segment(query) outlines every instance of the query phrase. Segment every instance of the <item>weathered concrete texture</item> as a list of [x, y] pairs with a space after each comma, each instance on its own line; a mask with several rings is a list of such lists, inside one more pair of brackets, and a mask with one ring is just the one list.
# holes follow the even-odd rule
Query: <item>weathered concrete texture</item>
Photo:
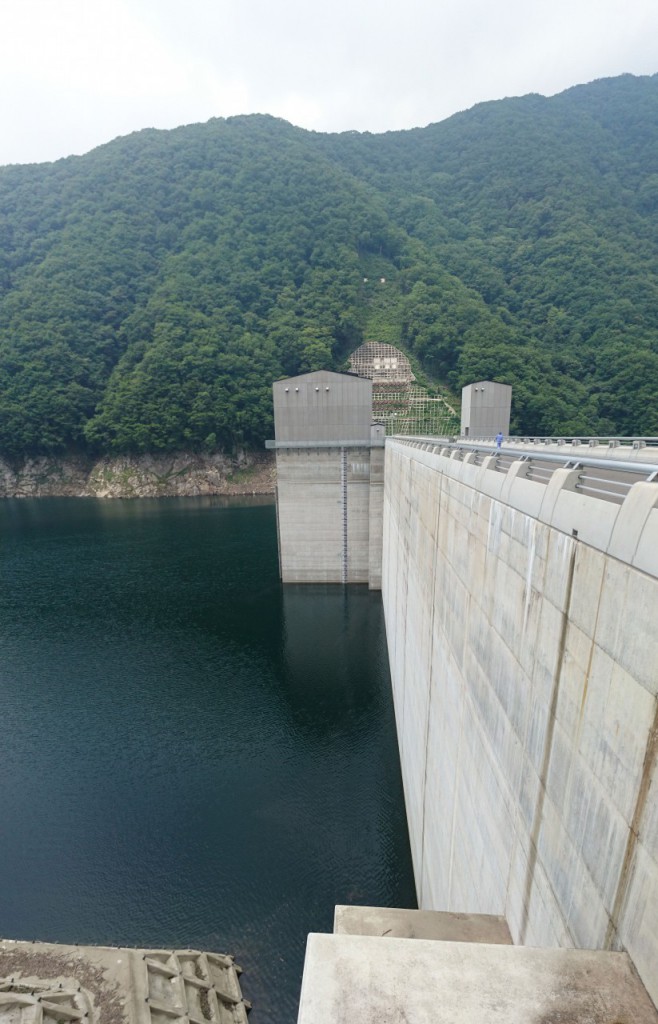
[[404, 787], [419, 903], [422, 908], [505, 915], [516, 944], [627, 949], [653, 1000], [658, 1002], [658, 630], [658, 580], [652, 569], [658, 544], [658, 484], [637, 483], [621, 507], [572, 491], [570, 470], [559, 470], [547, 487], [514, 473], [506, 475], [395, 441], [387, 443], [382, 585]]
[[385, 455], [384, 448], [373, 447], [370, 451], [369, 527], [369, 553], [368, 580], [370, 589], [381, 590], [382, 564], [383, 520], [384, 476]]
[[383, 504], [383, 426], [372, 423], [372, 381], [345, 374], [319, 371], [276, 382], [273, 386], [277, 459], [277, 510], [280, 570], [283, 583], [369, 583], [374, 590], [381, 587], [381, 547]]
[[337, 905], [335, 909], [333, 934], [367, 935], [379, 937], [416, 939], [495, 944], [511, 944], [512, 940], [505, 919], [499, 916], [390, 908]]
[[60, 945], [2, 940], [0, 944], [0, 1024], [164, 1024], [246, 1024], [248, 1004], [242, 999], [238, 978], [239, 970], [230, 956], [189, 950], [179, 951]]
[[277, 512], [278, 516], [281, 575], [283, 582], [367, 583], [369, 578], [370, 478], [370, 451], [367, 447], [343, 449], [337, 447], [318, 449], [283, 449], [277, 451]]
[[367, 936], [310, 934], [308, 941], [298, 1024], [402, 1024], [605, 1024], [656, 1024], [658, 1017], [626, 954], [568, 950], [543, 950], [509, 946], [379, 938]]

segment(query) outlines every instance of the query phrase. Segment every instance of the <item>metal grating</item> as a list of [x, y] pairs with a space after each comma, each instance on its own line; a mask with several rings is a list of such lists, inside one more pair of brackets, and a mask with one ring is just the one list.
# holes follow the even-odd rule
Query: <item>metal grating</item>
[[409, 384], [415, 380], [409, 361], [406, 355], [392, 345], [376, 342], [366, 342], [350, 355], [350, 369], [360, 376], [371, 379], [375, 383], [382, 383]]
[[407, 356], [392, 345], [369, 341], [350, 355], [350, 368], [354, 372], [373, 381], [373, 420], [385, 424], [386, 435], [450, 434], [459, 429], [459, 420], [456, 412], [444, 398], [429, 395], [426, 389], [417, 384]]

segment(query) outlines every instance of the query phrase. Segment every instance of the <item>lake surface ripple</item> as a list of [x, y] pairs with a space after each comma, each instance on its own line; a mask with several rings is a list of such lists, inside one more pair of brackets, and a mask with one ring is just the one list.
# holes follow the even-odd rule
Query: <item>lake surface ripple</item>
[[122, 501], [45, 499], [0, 502], [0, 936], [20, 939], [232, 951], [244, 969], [243, 992], [254, 1004], [252, 1024], [295, 1022], [307, 932], [331, 931], [334, 903], [415, 906], [415, 899], [397, 751], [381, 598], [362, 587], [281, 586], [278, 577], [275, 510], [270, 500], [182, 499]]

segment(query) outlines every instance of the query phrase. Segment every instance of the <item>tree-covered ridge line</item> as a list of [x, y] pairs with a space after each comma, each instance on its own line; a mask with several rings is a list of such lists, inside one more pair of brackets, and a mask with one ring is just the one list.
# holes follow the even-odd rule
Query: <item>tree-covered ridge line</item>
[[658, 154], [658, 77], [623, 76], [570, 90], [550, 99], [533, 96], [484, 104], [425, 129], [379, 135], [311, 133], [265, 115], [220, 119], [172, 131], [146, 130], [54, 164], [0, 167], [0, 451], [15, 458], [26, 453], [203, 450], [259, 445], [271, 432], [271, 381], [318, 367], [343, 368], [349, 352], [368, 339], [397, 344], [414, 357], [429, 377], [458, 391], [468, 380], [494, 378], [514, 385], [514, 430], [525, 433], [658, 433], [658, 291], [657, 274]]

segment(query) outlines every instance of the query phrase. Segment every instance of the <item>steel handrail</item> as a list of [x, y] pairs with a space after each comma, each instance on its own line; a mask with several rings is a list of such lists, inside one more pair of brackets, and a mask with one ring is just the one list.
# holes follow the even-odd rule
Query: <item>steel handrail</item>
[[496, 456], [516, 456], [514, 460], [560, 463], [565, 468], [593, 467], [592, 468], [651, 475], [658, 474], [658, 463], [646, 463], [639, 461], [621, 460], [606, 458], [597, 459], [593, 457], [572, 454], [568, 455], [555, 452], [548, 453], [524, 450], [504, 445], [500, 448], [494, 448], [470, 442], [451, 442], [428, 438], [398, 435], [390, 439], [405, 443], [422, 443], [442, 448], [464, 452], [477, 451]]

